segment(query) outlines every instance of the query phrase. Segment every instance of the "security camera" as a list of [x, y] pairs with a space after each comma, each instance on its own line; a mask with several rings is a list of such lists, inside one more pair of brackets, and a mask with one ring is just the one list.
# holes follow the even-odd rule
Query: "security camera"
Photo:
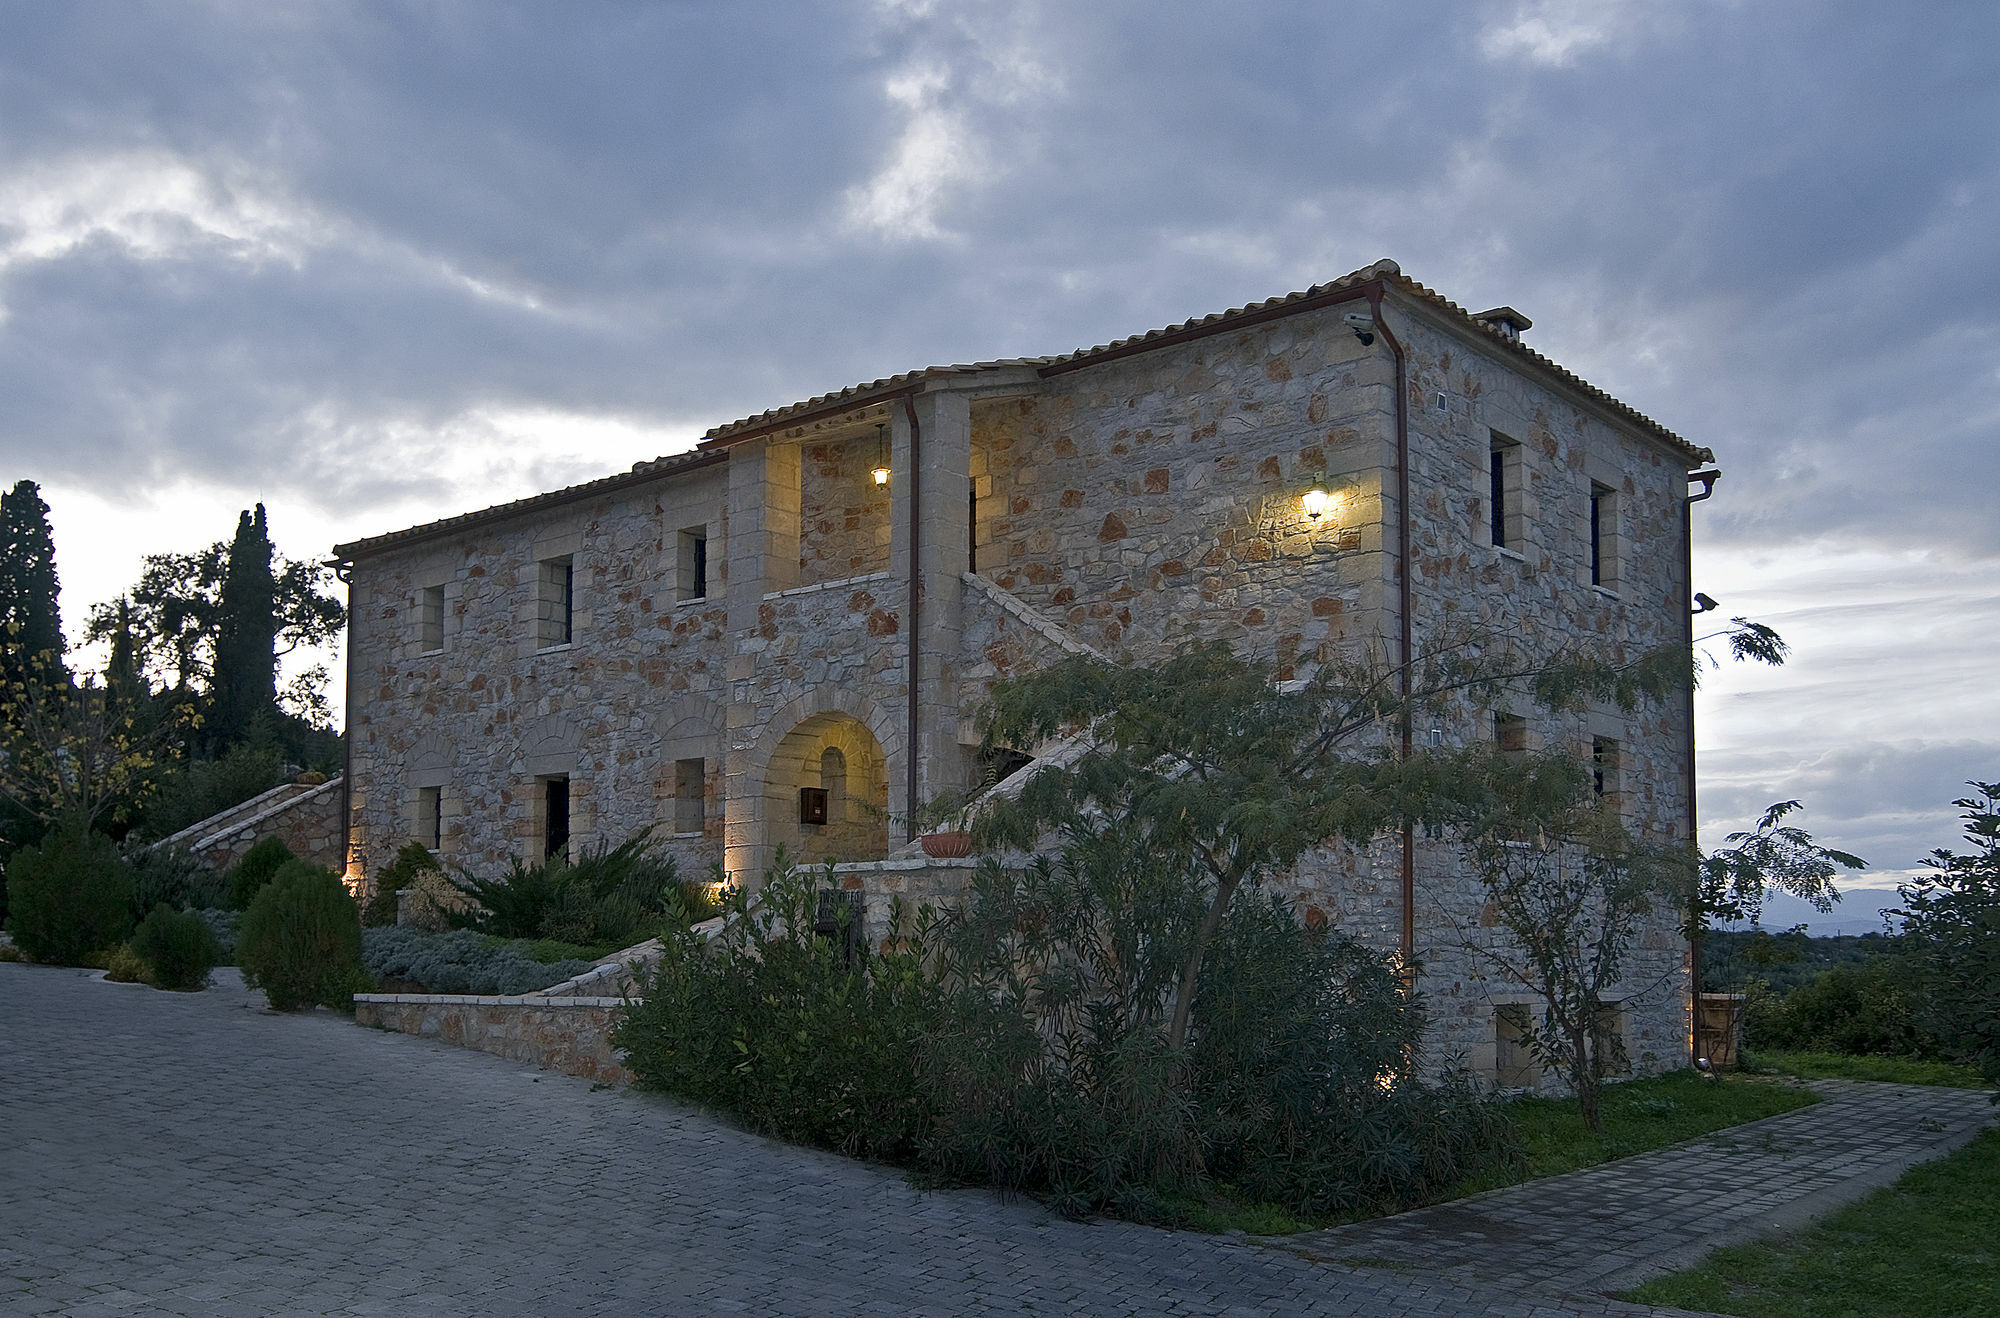
[[1363, 346], [1371, 346], [1374, 340], [1374, 317], [1366, 312], [1352, 311], [1345, 314], [1344, 320], [1346, 324], [1355, 334]]

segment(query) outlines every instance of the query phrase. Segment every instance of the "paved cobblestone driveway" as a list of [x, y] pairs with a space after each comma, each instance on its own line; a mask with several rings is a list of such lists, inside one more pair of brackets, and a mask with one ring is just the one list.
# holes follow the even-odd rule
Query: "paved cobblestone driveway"
[[81, 973], [0, 964], [0, 1314], [370, 1315], [773, 1314], [1276, 1314], [1553, 1316], [1650, 1312], [1606, 1300], [1534, 1300], [1492, 1285], [1317, 1262], [1279, 1249], [1119, 1224], [1077, 1224], [980, 1192], [917, 1194], [897, 1174], [762, 1140], [658, 1099], [530, 1071], [485, 1055], [359, 1028], [331, 1014], [287, 1018], [260, 1010], [239, 988], [185, 996], [99, 982]]

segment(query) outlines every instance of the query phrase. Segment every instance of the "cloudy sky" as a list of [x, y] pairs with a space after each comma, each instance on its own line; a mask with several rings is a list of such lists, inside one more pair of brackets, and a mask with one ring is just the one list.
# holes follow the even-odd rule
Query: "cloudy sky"
[[[0, 474], [40, 480], [53, 507], [69, 628], [135, 576], [140, 555], [226, 537], [239, 507], [266, 501], [281, 549], [302, 558], [349, 539], [605, 473], [686, 446], [712, 423], [921, 364], [1066, 350], [1309, 285], [1386, 256], [1463, 305], [1521, 307], [1536, 347], [1717, 453], [1725, 478], [1698, 518], [1697, 587], [1783, 631], [1797, 655], [1784, 670], [1717, 672], [1701, 697], [1702, 789], [1711, 842], [1773, 799], [1803, 797], [1809, 828], [1871, 860], [1878, 887], [1957, 834], [1951, 801], [1968, 777], [2000, 778], [2000, 512], [2000, 166], [2000, 10], [1986, 3], [1572, 2], [1261, 4], [895, 0], [867, 3], [311, 4], [76, 2], [0, 8]], [[1839, 918], [1873, 921], [1866, 891]]]

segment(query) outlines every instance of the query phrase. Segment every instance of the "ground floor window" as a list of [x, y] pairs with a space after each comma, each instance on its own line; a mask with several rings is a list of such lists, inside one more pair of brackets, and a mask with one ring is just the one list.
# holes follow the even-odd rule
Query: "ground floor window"
[[543, 857], [550, 860], [557, 859], [567, 860], [570, 837], [571, 807], [570, 778], [566, 775], [548, 777], [541, 780], [541, 788]]

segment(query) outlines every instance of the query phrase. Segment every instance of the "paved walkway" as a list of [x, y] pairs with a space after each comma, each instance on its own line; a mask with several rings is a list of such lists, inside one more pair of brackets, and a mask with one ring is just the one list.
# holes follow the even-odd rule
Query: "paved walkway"
[[1617, 1292], [1691, 1265], [1715, 1249], [1801, 1225], [1894, 1180], [1911, 1166], [1946, 1154], [1971, 1139], [1996, 1116], [1986, 1092], [1831, 1080], [1812, 1083], [1822, 1102], [1679, 1146], [1422, 1210], [1288, 1239], [1285, 1245], [1314, 1260], [1415, 1266], [1472, 1284], [1578, 1294]]
[[0, 1315], [258, 1315], [935, 1314], [1476, 1315], [1503, 1318], [1662, 1313], [1595, 1297], [1538, 1300], [1482, 1280], [1337, 1265], [1268, 1246], [1112, 1223], [1066, 1223], [1026, 1201], [970, 1191], [918, 1194], [896, 1173], [760, 1139], [667, 1101], [532, 1071], [479, 1053], [359, 1028], [330, 1012], [289, 1018], [264, 1011], [237, 986], [184, 996], [101, 982], [83, 973], [0, 964]]

